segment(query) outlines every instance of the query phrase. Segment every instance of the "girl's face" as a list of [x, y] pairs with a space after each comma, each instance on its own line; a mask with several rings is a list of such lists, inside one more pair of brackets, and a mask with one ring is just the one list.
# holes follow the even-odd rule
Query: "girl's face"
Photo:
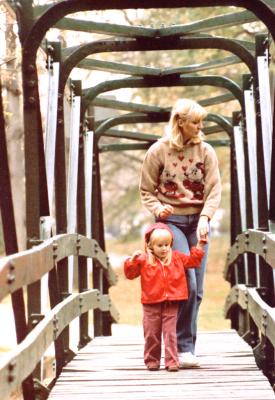
[[171, 248], [171, 244], [172, 240], [171, 235], [167, 232], [164, 231], [164, 233], [157, 237], [152, 237], [150, 241], [150, 248], [154, 255], [160, 259], [161, 260], [165, 260], [167, 257]]
[[185, 120], [181, 119], [179, 119], [178, 124], [181, 129], [184, 140], [184, 142], [186, 142], [192, 138], [193, 138], [199, 135], [199, 133], [203, 127], [203, 124], [201, 118], [196, 117], [190, 117]]

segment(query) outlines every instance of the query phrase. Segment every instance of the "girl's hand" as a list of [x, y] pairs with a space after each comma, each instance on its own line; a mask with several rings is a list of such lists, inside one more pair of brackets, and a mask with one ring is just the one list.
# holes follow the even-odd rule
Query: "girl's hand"
[[199, 249], [203, 250], [204, 246], [208, 243], [208, 237], [206, 234], [203, 238], [202, 236], [198, 242], [196, 247]]
[[132, 255], [130, 261], [131, 259], [131, 263], [133, 261], [139, 256], [143, 254], [143, 251], [139, 250], [135, 251]]
[[167, 204], [163, 206], [162, 207], [162, 208], [160, 212], [159, 213], [159, 217], [162, 218], [166, 218], [170, 215], [173, 214], [174, 210], [173, 206]]
[[198, 241], [203, 240], [207, 242], [208, 240], [207, 235], [208, 237], [209, 229], [209, 221], [207, 216], [201, 215], [203, 216], [200, 216], [196, 232], [197, 234]]

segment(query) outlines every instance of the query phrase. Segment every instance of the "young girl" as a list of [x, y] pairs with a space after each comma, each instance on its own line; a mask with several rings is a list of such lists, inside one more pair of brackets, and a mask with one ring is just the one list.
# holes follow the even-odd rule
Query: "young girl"
[[[187, 99], [179, 99], [172, 110], [169, 125], [169, 131], [167, 136], [160, 139], [149, 148], [144, 159], [141, 175], [140, 186], [141, 200], [145, 207], [154, 215], [157, 222], [162, 222], [168, 225], [174, 234], [173, 248], [187, 254], [190, 248], [196, 245], [197, 241], [209, 234], [209, 223], [219, 205], [221, 196], [221, 185], [217, 157], [213, 148], [202, 140], [202, 122], [207, 114], [206, 110], [193, 100]], [[178, 314], [177, 329], [177, 340], [179, 360], [181, 368], [198, 367], [200, 363], [195, 355], [195, 346], [197, 330], [197, 319], [198, 311], [203, 295], [203, 283], [206, 265], [208, 246], [205, 246], [205, 255], [199, 269], [190, 269], [186, 270], [189, 292], [188, 300], [180, 302]]]
[[161, 336], [163, 336], [165, 347], [165, 366], [168, 371], [178, 371], [179, 366], [177, 350], [176, 326], [179, 300], [184, 300], [188, 298], [188, 287], [185, 272], [185, 268], [190, 268], [199, 267], [204, 254], [203, 246], [208, 239], [200, 240], [196, 247], [192, 247], [189, 256], [178, 251], [172, 251], [173, 233], [167, 225], [162, 223], [156, 223], [149, 226], [145, 234], [145, 253], [139, 250], [134, 252], [132, 256], [125, 260], [124, 267], [125, 276], [129, 279], [133, 279], [141, 275], [141, 301], [143, 305], [143, 325], [145, 342], [144, 353], [144, 360], [145, 364], [149, 370], [158, 370], [160, 366], [161, 350]]

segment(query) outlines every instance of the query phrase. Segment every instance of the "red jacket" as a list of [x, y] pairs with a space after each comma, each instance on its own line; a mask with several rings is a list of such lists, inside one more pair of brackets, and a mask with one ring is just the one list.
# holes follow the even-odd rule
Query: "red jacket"
[[141, 302], [144, 304], [158, 303], [166, 300], [171, 301], [180, 300], [184, 300], [188, 298], [188, 289], [185, 268], [192, 268], [199, 267], [205, 251], [195, 248], [197, 247], [192, 247], [189, 255], [184, 254], [176, 250], [172, 252], [172, 259], [170, 265], [162, 265], [158, 259], [155, 265], [149, 264], [146, 254], [139, 256], [131, 262], [130, 258], [126, 259], [124, 263], [124, 270], [125, 276], [129, 279], [133, 279], [141, 275]]

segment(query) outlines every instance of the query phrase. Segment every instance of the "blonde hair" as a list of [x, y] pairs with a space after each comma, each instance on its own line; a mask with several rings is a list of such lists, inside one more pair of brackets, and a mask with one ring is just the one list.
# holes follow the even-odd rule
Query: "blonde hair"
[[[159, 239], [166, 238], [170, 238], [171, 240], [170, 244], [172, 245], [173, 239], [173, 237], [171, 233], [166, 229], [158, 228], [160, 229], [156, 229], [151, 233], [150, 238], [148, 243], [145, 243], [145, 249], [147, 253], [149, 263], [153, 265], [156, 264], [156, 258], [157, 258], [153, 252], [152, 251], [151, 246]], [[170, 251], [168, 255], [166, 260], [164, 260], [165, 265], [166, 264], [170, 264], [171, 260], [172, 253], [172, 249], [170, 249]]]
[[[182, 134], [178, 124], [178, 120], [181, 119], [185, 121], [188, 119], [197, 119], [202, 120], [207, 116], [207, 111], [195, 101], [190, 99], [179, 99], [175, 104], [171, 112], [169, 123], [169, 141], [170, 147], [179, 150], [181, 150], [184, 146]], [[200, 133], [199, 137], [194, 138], [191, 143], [199, 143], [201, 140], [202, 133]]]

